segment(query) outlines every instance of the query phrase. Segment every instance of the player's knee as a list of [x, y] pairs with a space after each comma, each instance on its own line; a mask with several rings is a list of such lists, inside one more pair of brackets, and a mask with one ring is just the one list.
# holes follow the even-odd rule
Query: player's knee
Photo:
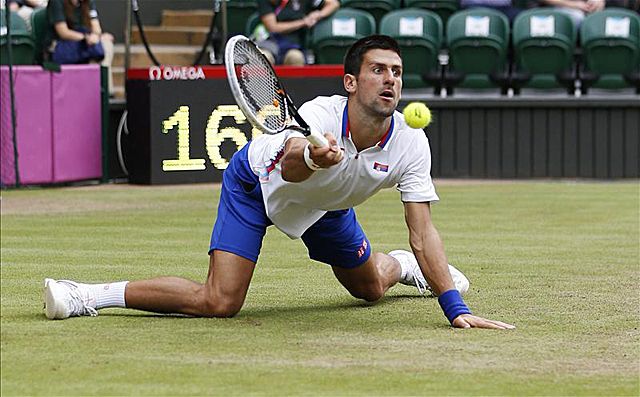
[[235, 316], [240, 310], [243, 302], [239, 302], [234, 299], [227, 298], [221, 297], [223, 298], [211, 299], [207, 300], [203, 306], [202, 312], [204, 317], [208, 317], [227, 318]]
[[304, 53], [300, 50], [296, 49], [292, 49], [286, 52], [283, 62], [283, 64], [288, 65], [302, 66], [305, 62]]
[[374, 302], [380, 300], [384, 295], [384, 290], [381, 284], [377, 283], [371, 283], [350, 291], [353, 296], [359, 299], [362, 299], [368, 302]]

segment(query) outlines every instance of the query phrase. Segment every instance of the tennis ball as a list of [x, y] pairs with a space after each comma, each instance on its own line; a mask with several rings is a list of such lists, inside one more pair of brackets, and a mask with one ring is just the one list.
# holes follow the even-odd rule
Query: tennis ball
[[431, 112], [429, 108], [423, 103], [419, 102], [411, 102], [404, 108], [403, 112], [406, 122], [410, 127], [415, 128], [423, 129], [429, 125], [431, 121]]

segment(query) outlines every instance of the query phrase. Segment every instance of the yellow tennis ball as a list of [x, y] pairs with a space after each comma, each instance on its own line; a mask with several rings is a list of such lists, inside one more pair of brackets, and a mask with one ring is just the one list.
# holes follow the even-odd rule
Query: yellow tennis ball
[[410, 127], [415, 128], [423, 129], [430, 124], [432, 118], [430, 109], [423, 103], [419, 102], [411, 102], [404, 108], [403, 112], [406, 122]]

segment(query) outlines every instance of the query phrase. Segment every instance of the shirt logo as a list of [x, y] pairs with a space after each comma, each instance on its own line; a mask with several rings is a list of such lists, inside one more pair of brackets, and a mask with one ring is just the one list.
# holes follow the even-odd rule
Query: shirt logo
[[387, 164], [377, 163], [379, 162], [374, 162], [373, 168], [378, 171], [383, 172], [388, 172], [389, 167]]

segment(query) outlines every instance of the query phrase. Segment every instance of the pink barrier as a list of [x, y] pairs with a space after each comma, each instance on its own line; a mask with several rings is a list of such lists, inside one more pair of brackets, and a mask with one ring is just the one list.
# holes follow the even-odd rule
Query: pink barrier
[[[38, 66], [16, 66], [13, 71], [14, 77], [18, 163], [21, 184], [46, 184], [100, 178], [102, 174], [101, 151], [101, 124], [100, 69], [98, 65], [64, 65], [60, 73], [47, 72]], [[14, 153], [12, 133], [8, 67], [2, 66], [0, 70], [0, 136], [1, 142], [0, 179], [3, 185], [15, 185]]]

